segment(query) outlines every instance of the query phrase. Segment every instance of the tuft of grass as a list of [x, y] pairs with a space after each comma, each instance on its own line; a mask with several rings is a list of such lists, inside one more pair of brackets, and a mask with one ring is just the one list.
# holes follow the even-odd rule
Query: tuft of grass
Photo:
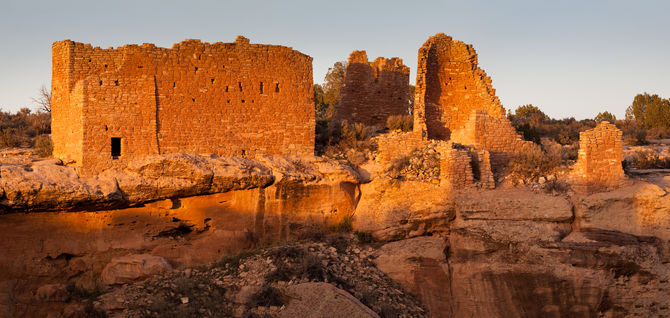
[[371, 232], [367, 231], [355, 231], [355, 234], [360, 244], [369, 244], [375, 242], [375, 240]]
[[352, 232], [353, 230], [353, 216], [346, 213], [338, 223], [330, 227], [331, 231], [336, 232], [342, 233], [345, 232]]

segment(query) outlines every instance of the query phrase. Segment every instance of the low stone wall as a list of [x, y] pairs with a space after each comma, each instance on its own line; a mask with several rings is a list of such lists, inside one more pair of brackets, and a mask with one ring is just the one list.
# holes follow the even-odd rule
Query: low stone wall
[[620, 186], [625, 179], [622, 163], [623, 159], [622, 134], [621, 130], [617, 129], [615, 125], [605, 121], [600, 123], [593, 129], [585, 131], [580, 133], [580, 146], [577, 163], [574, 166], [569, 179], [573, 183], [573, 187], [578, 190], [589, 192], [604, 190], [615, 188]]

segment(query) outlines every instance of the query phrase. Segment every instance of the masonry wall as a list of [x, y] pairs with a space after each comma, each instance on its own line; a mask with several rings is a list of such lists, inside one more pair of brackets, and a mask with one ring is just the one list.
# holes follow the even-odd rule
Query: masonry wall
[[454, 131], [451, 136], [451, 140], [458, 143], [466, 145], [471, 145], [478, 149], [484, 149], [489, 151], [491, 155], [491, 161], [495, 169], [505, 165], [508, 159], [510, 154], [521, 152], [528, 147], [538, 147], [530, 141], [524, 141], [506, 117], [495, 118], [489, 115], [487, 111], [483, 110], [473, 110], [468, 119], [460, 129]]
[[623, 158], [622, 131], [616, 128], [616, 126], [607, 122], [602, 122], [593, 129], [585, 131], [580, 133], [580, 145], [577, 163], [574, 166], [571, 174], [571, 178], [577, 189], [588, 191], [596, 191], [620, 186], [625, 177], [622, 165]]
[[[197, 40], [187, 40], [174, 45], [171, 49], [160, 48], [150, 44], [124, 46], [116, 49], [103, 49], [66, 40], [53, 44], [52, 116], [54, 156], [73, 158], [85, 168], [95, 171], [121, 164], [128, 158], [148, 154], [175, 153], [212, 153], [224, 156], [252, 156], [256, 154], [311, 155], [314, 150], [314, 118], [311, 58], [288, 47], [253, 44], [239, 36], [235, 43], [203, 43]], [[122, 138], [122, 156], [117, 159], [111, 157], [111, 138]]]
[[425, 122], [425, 127], [428, 138], [441, 139], [449, 139], [452, 132], [463, 127], [473, 110], [484, 110], [494, 118], [500, 118], [505, 116], [505, 110], [496, 96], [491, 84], [491, 79], [479, 67], [476, 53], [472, 46], [459, 41], [455, 41], [450, 37], [440, 33], [428, 39], [419, 50], [415, 102], [415, 124], [420, 128]]
[[398, 58], [387, 59], [380, 56], [372, 62], [369, 62], [365, 51], [353, 51], [349, 57], [343, 85], [341, 89], [339, 101], [333, 116], [334, 120], [345, 120], [363, 123], [369, 125], [384, 126], [388, 117], [394, 115], [408, 115], [409, 101], [409, 68], [403, 64], [402, 60]]

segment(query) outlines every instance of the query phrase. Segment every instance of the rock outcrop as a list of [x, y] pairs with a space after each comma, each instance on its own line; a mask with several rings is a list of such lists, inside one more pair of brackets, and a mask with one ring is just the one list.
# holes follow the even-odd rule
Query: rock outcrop
[[312, 156], [300, 157], [260, 156], [258, 160], [232, 157], [224, 158], [212, 155], [169, 154], [148, 156], [130, 160], [123, 170], [110, 169], [105, 171], [96, 177], [81, 177], [75, 168], [63, 165], [60, 161], [35, 162], [29, 165], [0, 165], [0, 194], [5, 193], [0, 202], [0, 209], [10, 212], [74, 210], [101, 210], [131, 206], [168, 198], [191, 196], [267, 187], [275, 182], [288, 181], [313, 184], [331, 184], [340, 182], [359, 183], [360, 177], [353, 169], [336, 161]]

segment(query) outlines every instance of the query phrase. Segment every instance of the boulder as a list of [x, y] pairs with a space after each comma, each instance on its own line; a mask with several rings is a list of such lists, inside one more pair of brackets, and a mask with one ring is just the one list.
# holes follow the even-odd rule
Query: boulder
[[171, 265], [162, 257], [146, 254], [136, 254], [113, 258], [110, 263], [106, 265], [101, 274], [101, 279], [104, 284], [108, 285], [128, 283], [154, 275], [161, 274], [171, 270]]
[[350, 318], [367, 317], [373, 317], [378, 318], [379, 316], [373, 311], [347, 292], [327, 283], [317, 282], [312, 282], [293, 285], [284, 288], [282, 292], [289, 301], [279, 313], [277, 317], [327, 318], [346, 317]]

